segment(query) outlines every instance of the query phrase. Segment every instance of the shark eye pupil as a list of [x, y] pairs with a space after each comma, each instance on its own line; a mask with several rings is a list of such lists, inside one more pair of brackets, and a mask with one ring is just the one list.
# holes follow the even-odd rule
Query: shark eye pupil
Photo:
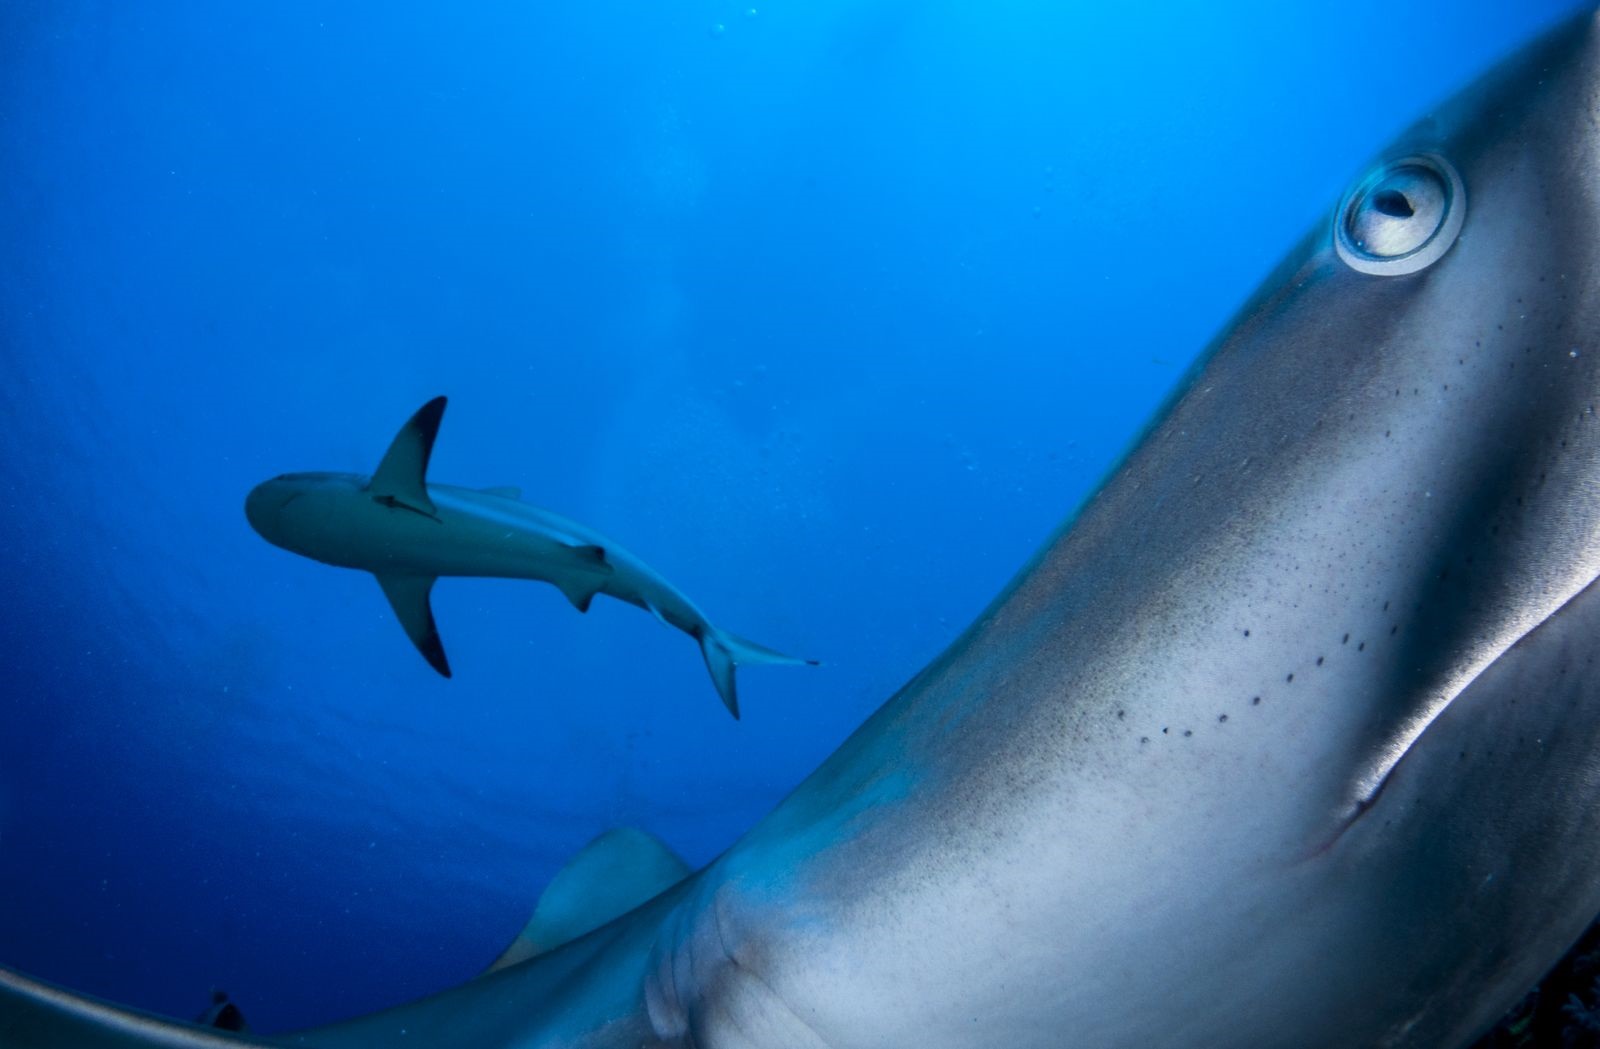
[[1403, 193], [1393, 190], [1383, 190], [1373, 195], [1372, 202], [1376, 209], [1386, 215], [1398, 218], [1409, 218], [1416, 214], [1409, 201]]
[[1354, 245], [1372, 257], [1382, 259], [1399, 257], [1421, 248], [1442, 226], [1448, 202], [1448, 191], [1443, 179], [1434, 171], [1408, 165], [1383, 174], [1378, 182], [1353, 201], [1346, 222], [1349, 236]]
[[1458, 173], [1441, 157], [1421, 154], [1384, 164], [1360, 181], [1340, 206], [1335, 225], [1335, 244], [1342, 259], [1354, 269], [1368, 274], [1397, 275], [1420, 271], [1444, 255], [1459, 233], [1464, 215], [1465, 193]]

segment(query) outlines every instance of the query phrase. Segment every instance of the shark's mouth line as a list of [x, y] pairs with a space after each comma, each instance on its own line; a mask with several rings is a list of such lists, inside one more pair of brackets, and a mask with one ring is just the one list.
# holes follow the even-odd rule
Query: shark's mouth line
[[1426, 737], [1433, 725], [1471, 688], [1526, 640], [1555, 619], [1600, 580], [1598, 572], [1551, 611], [1515, 637], [1452, 692], [1412, 734], [1404, 744], [1394, 748], [1393, 756], [1377, 775], [1375, 786], [1363, 797], [1358, 800], [1350, 813], [1324, 842], [1304, 856], [1303, 860], [1315, 859], [1335, 847], [1348, 831], [1377, 806], [1385, 790], [1406, 759]]

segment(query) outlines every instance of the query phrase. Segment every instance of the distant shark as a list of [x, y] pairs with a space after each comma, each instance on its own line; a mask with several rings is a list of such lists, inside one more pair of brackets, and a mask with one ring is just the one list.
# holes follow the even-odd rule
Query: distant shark
[[[1233, 1049], [1456, 1049], [1501, 1016], [1600, 911], [1600, 210], [1600, 34], [1589, 16], [1557, 30], [1401, 137], [1263, 287], [1099, 492], [948, 651], [906, 685], [764, 821], [703, 871], [678, 879], [667, 853], [637, 834], [598, 841], [549, 891], [510, 965], [421, 1002], [282, 1039], [297, 1046], [561, 1049]], [[232, 1046], [236, 1041], [106, 1005], [12, 974], [0, 978], [0, 1043], [22, 1049]], [[638, 892], [583, 893], [584, 870], [599, 885], [639, 870]]]
[[549, 511], [523, 503], [516, 488], [471, 489], [427, 482], [427, 469], [447, 400], [441, 396], [426, 403], [399, 431], [372, 477], [343, 473], [284, 474], [254, 488], [246, 498], [245, 513], [255, 531], [274, 545], [325, 563], [373, 572], [408, 637], [438, 674], [452, 676], [431, 610], [430, 593], [439, 576], [503, 577], [546, 581], [556, 586], [581, 613], [587, 611], [595, 594], [604, 593], [650, 611], [662, 622], [686, 632], [698, 642], [718, 693], [732, 716], [740, 717], [734, 670], [740, 664], [791, 664], [815, 662], [792, 658], [716, 628], [687, 597], [637, 558], [590, 528]]

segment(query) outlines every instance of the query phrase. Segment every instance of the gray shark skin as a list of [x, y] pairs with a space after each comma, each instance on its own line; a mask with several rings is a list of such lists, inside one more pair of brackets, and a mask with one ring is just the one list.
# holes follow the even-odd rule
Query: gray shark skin
[[445, 678], [452, 675], [431, 611], [430, 591], [439, 576], [472, 576], [540, 580], [556, 585], [580, 613], [587, 611], [595, 594], [604, 593], [645, 609], [697, 640], [723, 704], [737, 720], [739, 713], [734, 670], [737, 665], [815, 663], [787, 656], [716, 628], [692, 601], [647, 565], [594, 530], [555, 513], [522, 502], [512, 487], [479, 490], [427, 482], [426, 473], [447, 400], [440, 396], [426, 403], [400, 430], [372, 477], [342, 473], [283, 474], [252, 489], [246, 500], [246, 516], [257, 533], [275, 545], [325, 563], [374, 573], [404, 630], [430, 665]]
[[[286, 1039], [292, 1045], [637, 1049], [979, 1049], [1161, 1049], [1462, 1046], [1504, 1012], [1600, 910], [1600, 584], [1600, 39], [1588, 16], [1539, 41], [1399, 139], [1339, 208], [1273, 275], [1106, 484], [951, 648], [904, 687], [766, 819], [717, 861], [628, 914], [558, 949], [417, 1003]], [[0, 980], [0, 1034], [25, 1047], [60, 1045], [56, 1031], [106, 1030], [106, 1007], [10, 977]], [[93, 1043], [118, 1048], [216, 1043], [156, 1039], [141, 1029]]]

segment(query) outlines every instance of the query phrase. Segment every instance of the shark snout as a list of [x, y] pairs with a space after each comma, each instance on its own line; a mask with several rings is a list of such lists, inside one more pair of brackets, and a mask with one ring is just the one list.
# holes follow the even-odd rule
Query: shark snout
[[251, 490], [245, 500], [245, 514], [252, 528], [260, 535], [270, 541], [275, 541], [276, 526], [282, 511], [301, 494], [296, 488], [283, 483], [281, 479], [275, 479], [258, 485]]

